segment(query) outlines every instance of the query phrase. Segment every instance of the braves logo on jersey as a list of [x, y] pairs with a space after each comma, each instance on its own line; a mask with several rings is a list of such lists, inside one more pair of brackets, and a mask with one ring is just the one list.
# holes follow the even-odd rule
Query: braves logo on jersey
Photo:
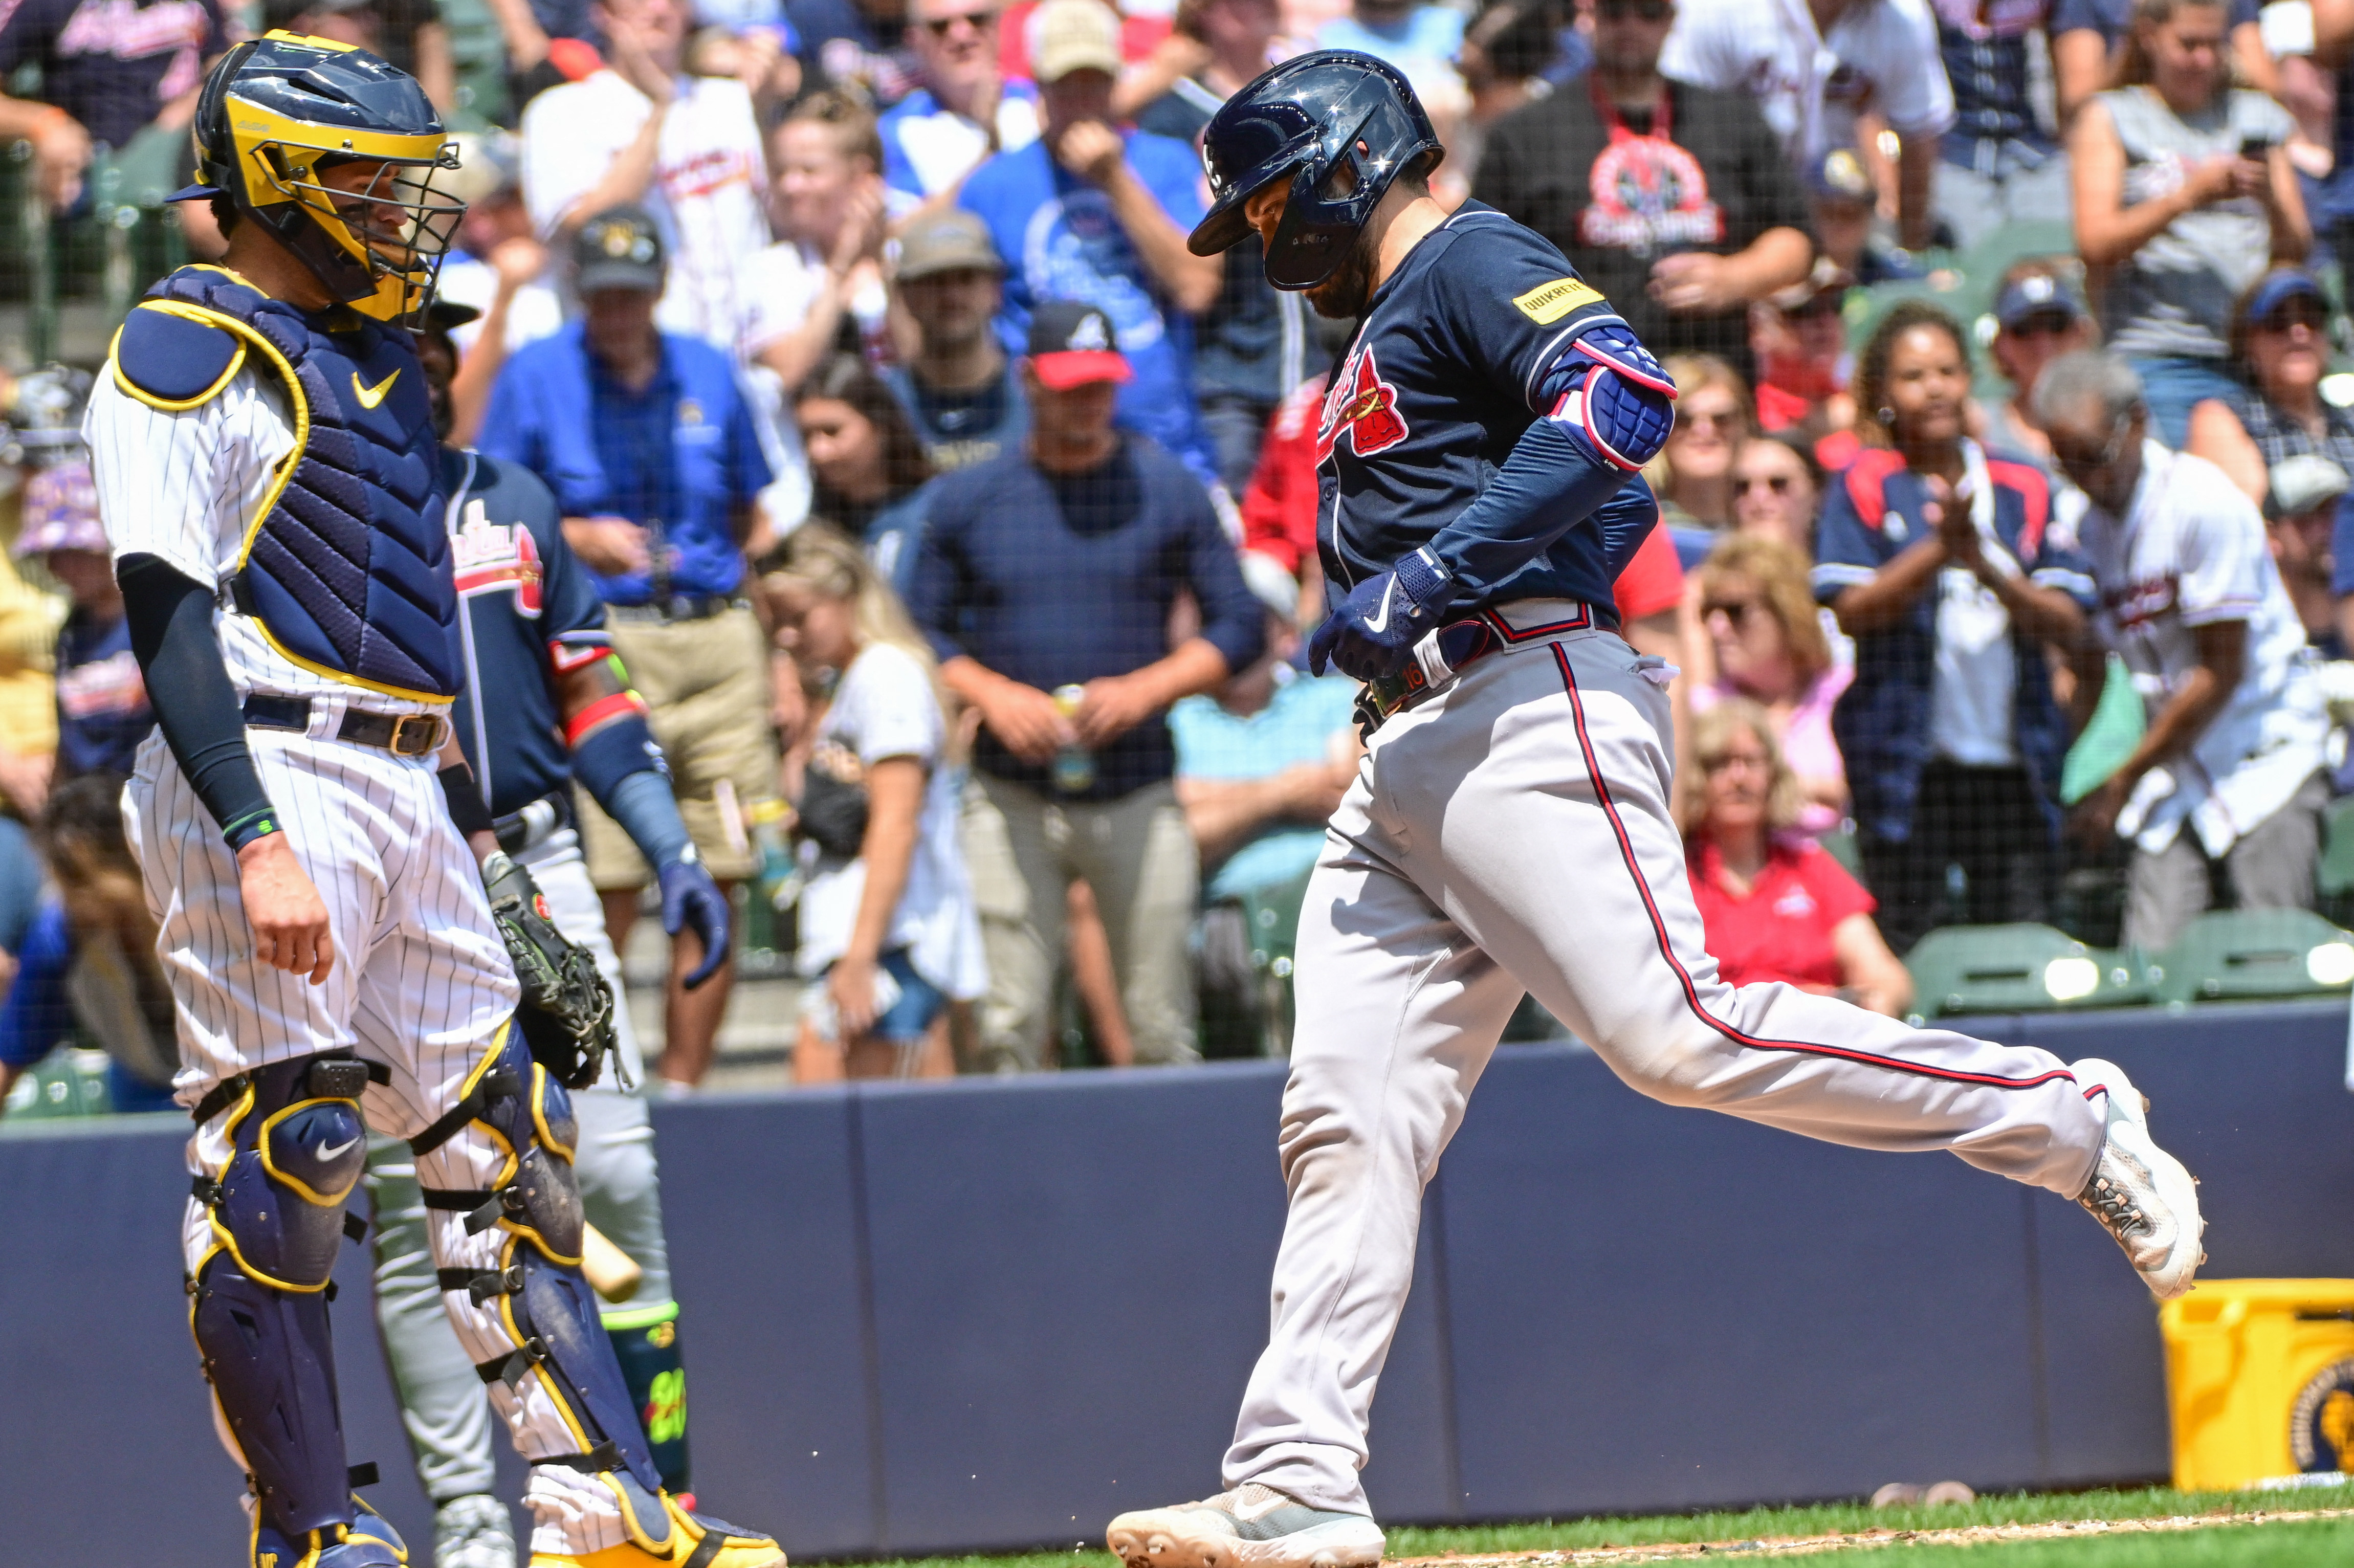
[[451, 535], [457, 592], [462, 597], [509, 589], [514, 593], [516, 613], [536, 619], [542, 612], [543, 564], [529, 529], [522, 524], [502, 524], [490, 522], [482, 498], [473, 496], [465, 503], [460, 525]]
[[1407, 423], [1398, 409], [1397, 387], [1382, 378], [1372, 348], [1362, 346], [1352, 354], [1341, 375], [1333, 379], [1326, 397], [1318, 429], [1317, 450], [1320, 464], [1330, 456], [1344, 432], [1355, 455], [1364, 459], [1402, 442], [1409, 434]]

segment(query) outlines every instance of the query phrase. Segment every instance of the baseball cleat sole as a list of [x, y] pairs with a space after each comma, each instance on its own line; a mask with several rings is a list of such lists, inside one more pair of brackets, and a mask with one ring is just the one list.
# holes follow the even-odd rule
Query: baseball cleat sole
[[1219, 1527], [1223, 1517], [1197, 1509], [1163, 1509], [1135, 1511], [1114, 1519], [1107, 1532], [1108, 1546], [1129, 1568], [1374, 1568], [1382, 1560], [1386, 1539], [1371, 1518], [1352, 1515], [1331, 1515], [1307, 1527], [1260, 1540], [1246, 1539]]

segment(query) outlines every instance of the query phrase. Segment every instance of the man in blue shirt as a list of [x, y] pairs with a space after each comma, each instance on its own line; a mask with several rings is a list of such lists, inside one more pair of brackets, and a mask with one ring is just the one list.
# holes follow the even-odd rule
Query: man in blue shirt
[[[670, 761], [681, 810], [705, 867], [725, 885], [749, 875], [759, 863], [748, 833], [753, 809], [779, 795], [764, 633], [740, 594], [759, 491], [770, 481], [749, 409], [727, 355], [696, 339], [658, 332], [652, 316], [666, 278], [661, 238], [650, 214], [620, 207], [584, 223], [574, 243], [575, 286], [584, 314], [555, 335], [525, 346], [502, 369], [483, 423], [482, 455], [529, 468], [556, 493], [565, 539], [585, 565], [606, 606], [612, 644], [650, 707], [652, 730]], [[656, 1070], [664, 1089], [691, 1088], [707, 1070], [732, 982], [732, 959], [691, 993], [683, 981], [703, 959], [697, 942], [675, 944], [666, 1006], [666, 1051]], [[616, 948], [624, 948], [650, 871], [626, 834], [592, 801], [580, 802], [582, 843]]]
[[[928, 529], [916, 567], [910, 609], [940, 658], [943, 683], [982, 716], [963, 835], [981, 917], [991, 984], [978, 1020], [982, 1068], [1009, 1073], [1044, 1065], [1068, 883], [1084, 876], [1100, 906], [1139, 1063], [1194, 1060], [1196, 1006], [1185, 943], [1198, 885], [1197, 853], [1172, 784], [1173, 749], [1164, 712], [1177, 699], [1211, 689], [1260, 654], [1262, 618], [1202, 484], [1157, 443], [1113, 428], [1114, 392], [1129, 376], [1107, 314], [1092, 305], [1049, 301], [1033, 313], [1023, 376], [1034, 419], [1024, 446], [937, 481]], [[1170, 610], [1182, 589], [1200, 606], [1200, 631], [1169, 650]]]
[[1117, 18], [1097, 0], [1048, 0], [1034, 15], [1040, 41], [1034, 58], [1044, 125], [1038, 142], [992, 158], [966, 180], [960, 205], [981, 217], [1008, 269], [999, 333], [1009, 352], [1021, 353], [1034, 310], [1044, 300], [1078, 300], [1108, 314], [1135, 373], [1119, 397], [1119, 419], [1177, 455], [1206, 484], [1218, 479], [1214, 452], [1193, 396], [1193, 316], [1209, 310], [1219, 297], [1223, 273], [1219, 259], [1192, 256], [1184, 237], [1202, 213], [1199, 163], [1189, 146], [1170, 138], [1113, 129], [1110, 107], [1112, 84], [1120, 68]]
[[58, 739], [52, 784], [100, 770], [125, 776], [133, 770], [136, 748], [155, 726], [97, 507], [95, 488], [86, 457], [76, 457], [34, 471], [24, 482], [24, 524], [13, 551], [19, 559], [38, 556], [73, 601], [56, 644], [56, 674]]
[[906, 41], [922, 68], [922, 83], [878, 118], [877, 130], [885, 151], [882, 171], [896, 213], [953, 192], [964, 178], [994, 152], [1019, 150], [1037, 138], [1036, 90], [1026, 80], [1003, 81], [999, 75], [998, 0], [912, 0], [907, 12]]

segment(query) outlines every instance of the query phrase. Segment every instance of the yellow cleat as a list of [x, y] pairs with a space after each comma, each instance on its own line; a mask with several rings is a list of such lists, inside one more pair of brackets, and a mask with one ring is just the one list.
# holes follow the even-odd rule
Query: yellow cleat
[[786, 1554], [774, 1540], [725, 1522], [686, 1511], [667, 1491], [659, 1497], [666, 1516], [667, 1529], [651, 1536], [624, 1508], [624, 1520], [631, 1539], [623, 1543], [582, 1555], [533, 1552], [528, 1568], [786, 1568]]

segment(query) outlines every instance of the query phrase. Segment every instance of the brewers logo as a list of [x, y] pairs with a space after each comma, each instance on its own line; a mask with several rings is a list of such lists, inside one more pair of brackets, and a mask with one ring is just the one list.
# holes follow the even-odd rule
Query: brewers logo
[[2291, 1454], [2301, 1473], [2344, 1471], [2354, 1467], [2354, 1360], [2343, 1360], [2328, 1364], [2308, 1380], [2294, 1403], [2290, 1421]]
[[1354, 454], [1363, 459], [1405, 440], [1409, 429], [1396, 408], [1396, 387], [1383, 380], [1370, 348], [1353, 353], [1327, 394], [1318, 431], [1317, 450], [1320, 464], [1331, 455], [1345, 429]]

